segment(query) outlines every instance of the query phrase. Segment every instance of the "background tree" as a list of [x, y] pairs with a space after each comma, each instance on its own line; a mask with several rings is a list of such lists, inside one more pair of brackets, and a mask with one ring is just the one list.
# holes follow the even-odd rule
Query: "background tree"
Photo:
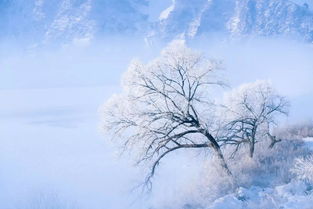
[[163, 51], [160, 57], [147, 64], [142, 64], [139, 62], [133, 62], [130, 66], [123, 79], [123, 93], [113, 96], [106, 104], [104, 108], [104, 129], [112, 133], [120, 139], [123, 143], [123, 148], [135, 150], [139, 148], [139, 163], [145, 161], [152, 161], [151, 169], [146, 179], [146, 183], [151, 183], [151, 179], [155, 173], [156, 167], [164, 157], [175, 150], [197, 148], [212, 149], [218, 158], [223, 169], [230, 175], [232, 175], [226, 163], [221, 149], [214, 136], [215, 112], [215, 105], [210, 92], [214, 91], [214, 87], [224, 85], [217, 78], [216, 73], [220, 68], [220, 64], [215, 61], [207, 59], [201, 54], [185, 47], [183, 43], [177, 42], [172, 44]]
[[245, 84], [236, 89], [233, 90], [225, 96], [225, 103], [222, 109], [225, 118], [226, 124], [222, 133], [221, 140], [226, 144], [236, 145], [235, 152], [241, 147], [239, 146], [248, 144], [250, 157], [252, 158], [254, 153], [256, 143], [267, 136], [271, 141], [270, 148], [272, 148], [276, 142], [281, 141], [270, 133], [271, 127], [272, 125], [276, 124], [279, 115], [287, 115], [288, 111], [288, 103], [286, 99], [275, 92], [270, 83], [266, 81], [255, 81], [257, 82]]

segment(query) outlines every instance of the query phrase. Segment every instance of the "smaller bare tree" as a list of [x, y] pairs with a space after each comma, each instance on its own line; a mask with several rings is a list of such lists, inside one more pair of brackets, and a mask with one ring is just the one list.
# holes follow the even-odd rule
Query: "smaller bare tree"
[[225, 103], [222, 109], [226, 119], [226, 121], [220, 136], [220, 140], [225, 144], [235, 145], [235, 149], [234, 153], [239, 149], [241, 145], [249, 145], [249, 155], [252, 159], [255, 149], [255, 144], [259, 141], [267, 137], [271, 140], [271, 144], [269, 146], [271, 149], [280, 140], [270, 133], [271, 127], [276, 124], [279, 115], [287, 115], [288, 111], [288, 103], [286, 99], [276, 93], [269, 82], [265, 81], [255, 81], [257, 82], [243, 85], [238, 88], [233, 90], [225, 96]]
[[177, 43], [169, 46], [162, 53], [161, 57], [145, 65], [138, 62], [132, 63], [127, 72], [123, 80], [123, 92], [119, 95], [113, 96], [106, 104], [104, 108], [104, 129], [111, 132], [121, 140], [122, 140], [124, 149], [139, 150], [139, 162], [147, 161], [152, 162], [151, 169], [145, 182], [151, 184], [151, 179], [155, 173], [156, 168], [162, 159], [169, 154], [177, 150], [184, 149], [209, 149], [213, 150], [227, 174], [232, 175], [227, 165], [222, 152], [220, 146], [214, 136], [215, 112], [215, 105], [210, 92], [217, 86], [223, 85], [218, 80], [215, 73], [219, 68], [219, 63], [205, 58], [200, 54], [186, 47], [182, 44]]

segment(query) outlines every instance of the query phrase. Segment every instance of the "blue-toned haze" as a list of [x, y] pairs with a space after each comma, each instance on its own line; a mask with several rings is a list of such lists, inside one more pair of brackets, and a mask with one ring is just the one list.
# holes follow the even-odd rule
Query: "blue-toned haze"
[[[271, 80], [279, 91], [291, 100], [291, 111], [286, 123], [313, 118], [313, 44], [313, 0], [306, 0], [133, 0], [0, 0], [0, 180], [0, 209], [36, 209], [34, 205], [46, 198], [50, 204], [70, 204], [68, 208], [87, 209], [136, 209], [174, 205], [184, 199], [184, 195], [192, 186], [190, 182], [197, 178], [201, 165], [197, 159], [203, 157], [191, 152], [184, 156], [177, 155], [161, 166], [155, 179], [156, 185], [151, 196], [147, 197], [131, 190], [137, 185], [144, 174], [140, 168], [134, 168], [127, 155], [121, 158], [109, 141], [108, 137], [99, 132], [100, 117], [98, 109], [111, 94], [120, 92], [120, 78], [133, 58], [149, 61], [159, 54], [163, 47], [174, 39], [185, 39], [188, 46], [200, 50], [210, 57], [223, 60], [225, 68], [225, 79], [232, 86], [261, 79]], [[184, 174], [177, 178], [180, 173]]]

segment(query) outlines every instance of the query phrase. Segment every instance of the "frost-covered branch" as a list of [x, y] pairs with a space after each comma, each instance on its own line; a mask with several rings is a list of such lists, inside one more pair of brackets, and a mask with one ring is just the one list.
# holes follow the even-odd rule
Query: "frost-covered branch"
[[225, 103], [222, 109], [225, 115], [225, 122], [224, 129], [220, 137], [220, 141], [224, 144], [236, 145], [236, 150], [242, 145], [247, 144], [249, 147], [249, 153], [250, 157], [253, 157], [255, 146], [256, 143], [266, 137], [267, 137], [271, 140], [270, 149], [281, 139], [276, 139], [276, 136], [271, 135], [270, 132], [271, 126], [276, 124], [277, 116], [282, 115], [287, 115], [288, 111], [288, 103], [286, 99], [275, 92], [269, 82], [265, 81], [256, 81], [258, 82], [243, 85], [238, 88], [233, 90], [225, 96]]
[[130, 66], [123, 79], [123, 92], [112, 97], [103, 108], [104, 112], [104, 129], [120, 139], [124, 148], [139, 151], [139, 156], [138, 163], [145, 161], [152, 162], [152, 166], [147, 178], [148, 183], [155, 173], [155, 169], [159, 163], [166, 155], [179, 149], [198, 148], [211, 148], [216, 154], [227, 174], [231, 175], [219, 145], [213, 136], [214, 129], [210, 128], [215, 121], [214, 116], [216, 106], [210, 94], [212, 87], [224, 85], [217, 79], [216, 74], [220, 67], [218, 62], [207, 59], [199, 53], [187, 48], [182, 44], [173, 44], [162, 52], [160, 57], [147, 64], [143, 64], [139, 62], [133, 62]]

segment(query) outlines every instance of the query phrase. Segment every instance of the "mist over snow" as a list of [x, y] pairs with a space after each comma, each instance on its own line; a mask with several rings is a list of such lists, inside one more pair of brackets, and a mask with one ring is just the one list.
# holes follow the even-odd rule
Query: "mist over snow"
[[292, 108], [290, 115], [291, 120], [304, 118], [309, 119], [312, 117], [313, 113], [309, 108], [312, 104], [313, 86], [311, 80], [313, 76], [313, 63], [311, 60], [313, 49], [312, 45], [303, 44], [298, 42], [286, 39], [257, 39], [253, 38], [246, 41], [231, 42], [225, 41], [207, 41], [203, 40], [197, 41], [192, 41], [191, 45], [204, 52], [210, 57], [222, 60], [225, 66], [225, 76], [231, 86], [236, 86], [244, 82], [250, 82], [256, 80], [270, 80], [280, 92], [291, 100]]
[[[120, 78], [131, 60], [135, 57], [145, 60], [153, 58], [160, 50], [149, 52], [143, 41], [132, 40], [124, 42], [110, 40], [106, 42], [100, 41], [95, 45], [84, 47], [74, 45], [59, 49], [34, 49], [30, 50], [18, 49], [5, 55], [6, 48], [1, 49], [4, 54], [1, 58], [1, 109], [0, 113], [1, 133], [1, 186], [0, 195], [1, 208], [31, 208], [40, 201], [48, 201], [51, 205], [55, 204], [70, 205], [67, 207], [90, 208], [144, 208], [148, 207], [150, 200], [138, 190], [133, 191], [141, 182], [142, 170], [133, 168], [134, 162], [125, 157], [119, 158], [120, 154], [116, 151], [116, 147], [112, 146], [108, 138], [99, 131], [100, 118], [98, 109], [110, 95], [120, 91]], [[152, 199], [164, 198], [161, 191], [167, 188], [167, 179], [161, 177], [158, 191]], [[187, 161], [182, 169], [179, 164], [175, 171], [189, 173], [194, 165], [186, 160], [186, 156], [181, 156], [182, 161]], [[179, 180], [172, 173], [173, 185], [180, 185], [188, 176], [184, 176]]]
[[[150, 208], [163, 209], [180, 205], [191, 196], [190, 191], [196, 190], [194, 182], [203, 177], [203, 160], [210, 156], [205, 152], [189, 151], [171, 155], [168, 160], [161, 163], [154, 179], [152, 193], [146, 194], [135, 188], [141, 183], [146, 171], [141, 167], [135, 167], [133, 159], [129, 152], [121, 156], [110, 139], [99, 130], [101, 119], [100, 109], [104, 102], [113, 94], [121, 92], [121, 78], [133, 59], [138, 59], [145, 63], [156, 58], [167, 44], [175, 38], [185, 39], [187, 46], [202, 52], [208, 57], [223, 61], [224, 69], [222, 75], [230, 87], [236, 87], [243, 83], [265, 80], [271, 81], [278, 92], [287, 97], [291, 102], [290, 115], [283, 120], [283, 124], [292, 124], [298, 121], [313, 120], [313, 78], [312, 11], [313, 5], [312, 1], [292, 0], [287, 5], [281, 1], [276, 7], [289, 17], [276, 21], [276, 19], [264, 20], [263, 13], [275, 11], [274, 5], [266, 11], [259, 9], [256, 18], [244, 23], [245, 17], [251, 17], [251, 10], [243, 2], [241, 7], [237, 1], [236, 11], [225, 5], [229, 0], [220, 4], [215, 1], [198, 1], [192, 5], [191, 1], [177, 0], [147, 1], [125, 0], [121, 1], [77, 0], [47, 1], [49, 0], [15, 1], [6, 0], [0, 2], [0, 101], [0, 209], [43, 209], [41, 202], [49, 203], [49, 208], [66, 209], [142, 209]], [[242, 20], [234, 34], [224, 23], [234, 19], [235, 14]], [[223, 23], [210, 19], [212, 12], [224, 11]], [[269, 25], [260, 24], [256, 26], [252, 20], [269, 21]], [[302, 7], [304, 3], [309, 5], [309, 12]], [[294, 12], [290, 12], [287, 8], [294, 8]], [[261, 191], [254, 189], [260, 196]], [[286, 20], [296, 20], [291, 23]], [[209, 2], [213, 5], [204, 5]]]

